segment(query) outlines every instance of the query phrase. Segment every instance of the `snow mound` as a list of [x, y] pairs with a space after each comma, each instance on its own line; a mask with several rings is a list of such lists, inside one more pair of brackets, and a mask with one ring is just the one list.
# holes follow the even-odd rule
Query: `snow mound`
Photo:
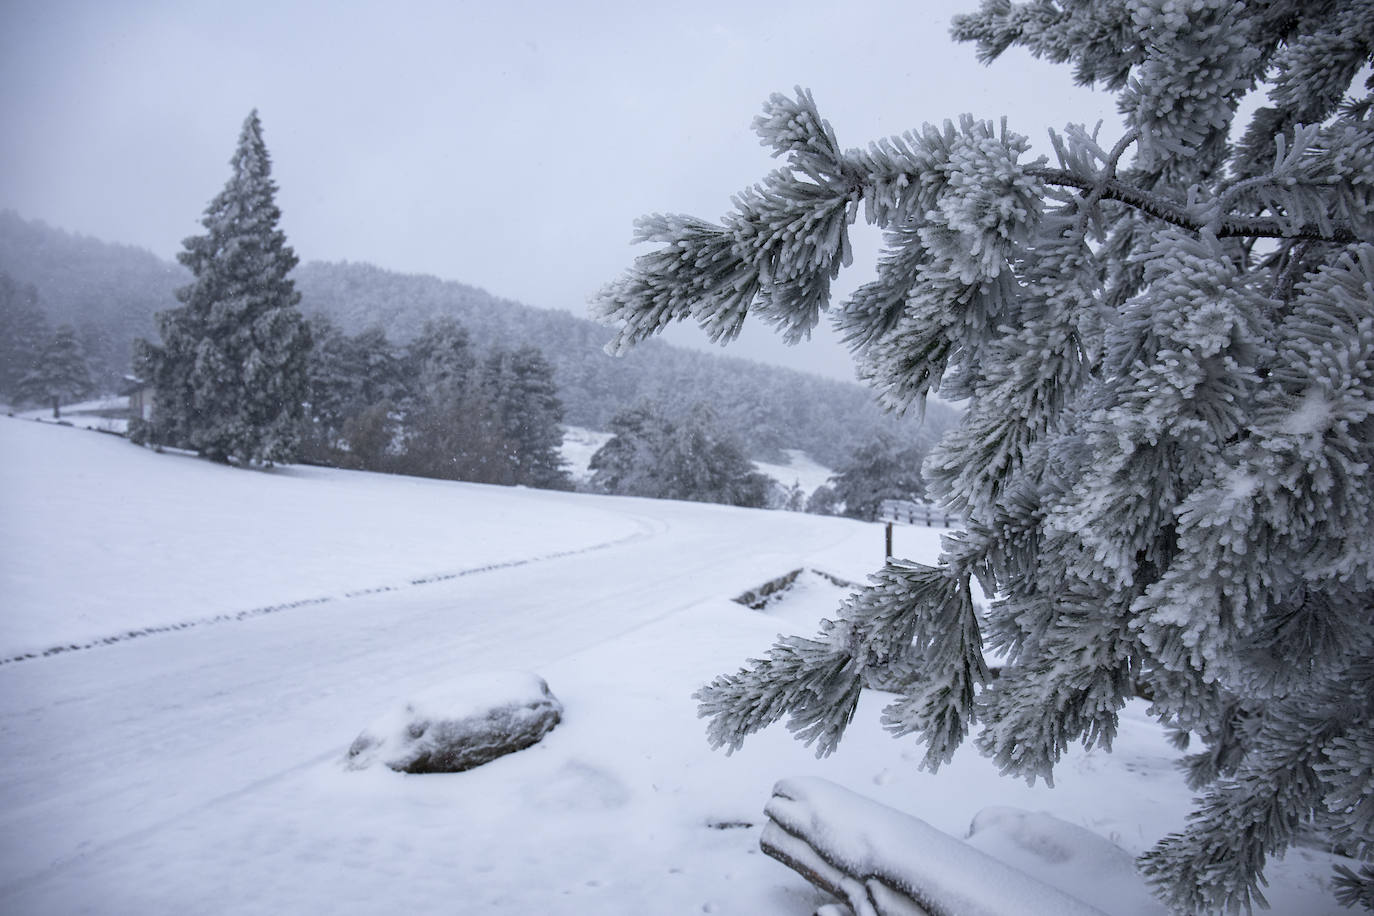
[[1125, 850], [1094, 832], [1044, 812], [1034, 812], [1007, 806], [994, 806], [982, 810], [973, 818], [967, 843], [998, 859], [1109, 913], [1137, 916], [1164, 916], [1166, 909], [1152, 897], [1144, 883], [1136, 875], [1133, 858]]
[[366, 728], [349, 748], [346, 762], [350, 769], [365, 769], [379, 762], [396, 771], [412, 774], [462, 772], [537, 743], [561, 721], [562, 707], [541, 677], [525, 671], [487, 672], [452, 681], [443, 687], [416, 697]]

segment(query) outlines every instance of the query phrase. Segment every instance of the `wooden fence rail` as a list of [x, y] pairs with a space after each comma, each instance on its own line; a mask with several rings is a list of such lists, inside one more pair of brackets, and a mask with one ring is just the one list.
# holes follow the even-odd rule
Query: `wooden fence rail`
[[879, 519], [885, 522], [885, 560], [893, 557], [893, 524], [920, 525], [928, 527], [950, 527], [959, 520], [946, 513], [939, 511], [927, 503], [893, 499], [880, 502]]
[[892, 523], [933, 527], [951, 527], [958, 519], [926, 503], [898, 500], [885, 500], [880, 505], [880, 520]]

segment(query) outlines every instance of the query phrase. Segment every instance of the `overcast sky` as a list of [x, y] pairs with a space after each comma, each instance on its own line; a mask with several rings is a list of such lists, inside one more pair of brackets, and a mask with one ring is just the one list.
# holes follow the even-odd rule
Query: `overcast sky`
[[[1011, 125], [1044, 150], [1045, 128], [1104, 119], [1109, 140], [1118, 134], [1111, 98], [1072, 86], [1068, 71], [1013, 51], [989, 68], [976, 63], [974, 48], [948, 39], [950, 15], [976, 6], [971, 0], [748, 3], [558, 2], [126, 2], [122, 0], [0, 0], [0, 206], [59, 227], [173, 256], [224, 182], [241, 122], [257, 107], [273, 162], [284, 231], [303, 260], [353, 260], [470, 283], [500, 296], [586, 315], [586, 298], [632, 262], [632, 220], [648, 211], [684, 212], [715, 220], [729, 208], [729, 197], [776, 165], [749, 127], [769, 93], [808, 86], [846, 148], [968, 111], [979, 117], [1009, 116]], [[832, 339], [787, 350], [755, 327], [730, 352], [851, 378], [848, 360]], [[863, 283], [877, 243], [869, 241], [841, 290]], [[678, 343], [705, 339], [692, 327], [669, 336]]]

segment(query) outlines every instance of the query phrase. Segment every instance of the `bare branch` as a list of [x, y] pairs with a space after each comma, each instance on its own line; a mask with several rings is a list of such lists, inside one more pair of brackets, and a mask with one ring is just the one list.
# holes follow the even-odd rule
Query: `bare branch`
[[1336, 226], [1330, 233], [1324, 233], [1316, 226], [1306, 225], [1294, 230], [1285, 230], [1276, 220], [1252, 217], [1228, 216], [1212, 224], [1198, 218], [1176, 203], [1115, 178], [1109, 178], [1104, 182], [1097, 176], [1084, 176], [1064, 169], [1030, 168], [1026, 173], [1053, 185], [1072, 187], [1095, 194], [1100, 190], [1100, 197], [1124, 203], [1171, 224], [1194, 231], [1210, 227], [1218, 238], [1231, 237], [1251, 237], [1293, 239], [1339, 243], [1353, 243], [1360, 239], [1348, 226]]
[[1076, 229], [1080, 234], [1084, 232], [1090, 215], [1105, 193], [1109, 182], [1115, 178], [1119, 162], [1126, 149], [1140, 137], [1139, 129], [1133, 129], [1121, 138], [1110, 153], [1090, 192], [1080, 205], [1080, 215]]

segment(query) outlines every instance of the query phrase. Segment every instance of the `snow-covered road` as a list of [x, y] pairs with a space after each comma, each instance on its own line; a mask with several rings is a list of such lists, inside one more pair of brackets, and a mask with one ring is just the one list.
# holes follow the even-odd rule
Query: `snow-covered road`
[[[758, 852], [761, 809], [778, 777], [815, 775], [835, 780], [960, 836], [985, 805], [1048, 810], [1136, 854], [1182, 823], [1190, 796], [1173, 764], [1177, 756], [1139, 704], [1127, 708], [1114, 753], [1071, 751], [1053, 791], [1000, 778], [988, 761], [963, 752], [936, 777], [916, 771], [921, 748], [886, 736], [877, 723], [883, 697], [867, 694], [840, 751], [820, 762], [778, 727], [755, 737], [731, 758], [707, 748], [691, 692], [766, 647], [778, 631], [808, 633], [815, 618], [832, 612], [843, 593], [818, 576], [766, 614], [747, 610], [728, 598], [804, 565], [860, 582], [881, 556], [881, 527], [799, 514], [487, 487], [303, 468], [253, 473], [138, 449], [110, 436], [0, 418], [0, 656], [13, 659], [57, 645], [94, 646], [0, 664], [0, 914], [538, 913], [543, 914], [811, 913], [821, 898], [797, 876]], [[386, 770], [346, 771], [341, 758], [358, 731], [405, 698], [459, 675], [515, 666], [542, 674], [566, 708], [563, 722], [538, 745], [463, 774], [409, 777]], [[1120, 873], [1090, 872], [1068, 851], [1009, 834], [984, 837], [988, 850], [1117, 914], [1159, 913], [1127, 862]], [[1302, 849], [1269, 870], [1277, 912], [1337, 912], [1321, 888], [1330, 860]], [[939, 532], [899, 529], [897, 552], [932, 560]], [[105, 646], [103, 637], [142, 632]]]
[[[456, 673], [513, 666], [538, 670], [704, 602], [732, 596], [777, 574], [818, 559], [845, 573], [861, 572], [875, 545], [871, 528], [841, 521], [703, 506], [469, 487], [507, 518], [534, 495], [547, 524], [525, 524], [523, 536], [465, 556], [460, 544], [447, 564], [413, 565], [373, 584], [390, 590], [343, 598], [365, 588], [343, 570], [329, 601], [5, 665], [0, 670], [0, 731], [6, 751], [0, 764], [0, 910], [49, 913], [52, 902], [110, 901], [92, 890], [107, 882], [132, 843], [159, 834], [194, 833], [212, 819], [207, 812], [237, 805], [301, 769], [339, 756], [364, 723], [390, 703]], [[101, 541], [121, 534], [87, 518], [81, 530], [42, 535], [64, 543], [62, 560], [52, 562], [50, 589], [77, 596], [69, 581], [108, 592], [91, 602], [101, 608], [123, 594], [119, 629], [140, 627], [137, 603], [148, 602], [154, 621], [203, 620], [207, 615], [133, 565], [88, 577], [83, 552], [97, 563]], [[202, 486], [200, 500], [223, 527], [227, 511], [213, 484], [252, 474], [132, 450], [124, 442], [87, 439], [79, 447], [132, 451], [139, 471], [157, 477], [159, 461], [208, 483], [176, 481], [178, 493]], [[257, 556], [234, 555], [231, 570], [208, 549], [199, 572], [223, 582], [252, 578], [260, 567], [269, 580], [289, 580], [292, 558], [266, 542]], [[50, 517], [77, 516], [112, 487], [156, 486], [158, 481], [112, 474], [109, 480], [86, 480], [87, 495], [47, 490]], [[247, 511], [229, 540], [251, 545], [244, 532], [281, 525], [280, 517], [253, 519]], [[56, 633], [73, 632], [72, 617], [100, 632], [98, 623], [70, 606], [51, 621]], [[397, 509], [377, 500], [363, 522], [388, 531]], [[330, 471], [288, 471], [302, 487], [334, 479]], [[22, 428], [21, 439], [82, 436], [69, 430]], [[477, 560], [496, 568], [419, 584], [412, 581], [472, 568]], [[247, 586], [241, 606], [264, 600], [262, 592]], [[582, 532], [585, 543], [569, 554], [569, 532]], [[299, 600], [305, 588], [277, 595], [282, 602]], [[129, 454], [110, 453], [127, 476]], [[461, 524], [480, 527], [487, 519], [470, 515]], [[233, 611], [234, 600], [215, 605]]]

